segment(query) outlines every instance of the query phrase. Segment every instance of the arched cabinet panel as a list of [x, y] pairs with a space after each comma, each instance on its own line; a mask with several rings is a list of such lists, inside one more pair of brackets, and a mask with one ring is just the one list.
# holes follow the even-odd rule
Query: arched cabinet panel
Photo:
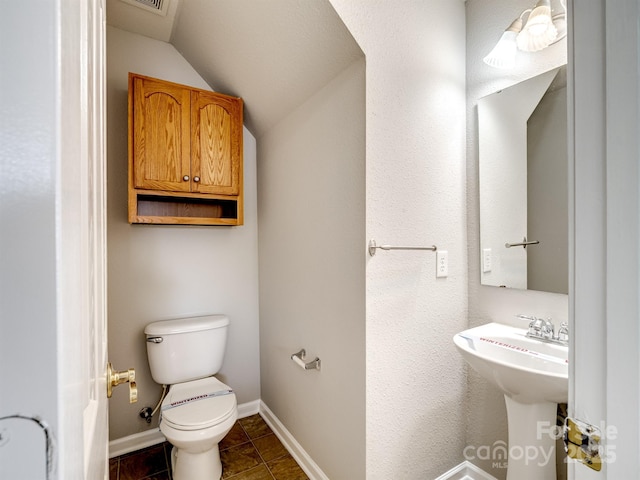
[[205, 193], [214, 193], [230, 195], [238, 195], [239, 191], [241, 155], [241, 144], [238, 140], [242, 134], [236, 130], [243, 123], [238, 121], [242, 114], [236, 102], [229, 102], [215, 94], [211, 94], [207, 92], [192, 92], [192, 157], [193, 175], [199, 177], [199, 181], [195, 187], [198, 192]]
[[142, 78], [134, 78], [134, 115], [132, 119], [134, 150], [134, 187], [140, 189], [180, 191], [190, 191], [189, 183], [182, 180], [186, 176], [190, 176], [190, 141], [184, 141], [183, 132], [189, 131], [190, 121], [190, 98], [189, 91], [153, 80], [146, 80]]

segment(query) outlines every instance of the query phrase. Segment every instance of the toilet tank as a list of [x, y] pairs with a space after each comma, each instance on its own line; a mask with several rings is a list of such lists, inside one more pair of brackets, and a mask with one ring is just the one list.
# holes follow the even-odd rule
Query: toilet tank
[[147, 325], [144, 331], [146, 338], [147, 352], [152, 378], [159, 384], [171, 385], [214, 375], [221, 368], [225, 351], [226, 342], [229, 320], [225, 315], [207, 315], [201, 316], [159, 321]]

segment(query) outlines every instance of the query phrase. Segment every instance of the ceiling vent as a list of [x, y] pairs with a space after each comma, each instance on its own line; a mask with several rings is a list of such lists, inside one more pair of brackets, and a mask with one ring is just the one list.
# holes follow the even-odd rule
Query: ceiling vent
[[170, 0], [120, 0], [123, 2], [140, 8], [154, 13], [159, 15], [166, 16]]

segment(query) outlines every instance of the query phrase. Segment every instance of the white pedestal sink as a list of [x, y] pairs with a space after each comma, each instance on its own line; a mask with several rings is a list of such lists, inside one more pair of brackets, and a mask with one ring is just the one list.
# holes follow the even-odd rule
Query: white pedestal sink
[[490, 324], [466, 330], [454, 336], [454, 343], [463, 357], [479, 374], [499, 388], [504, 393], [508, 416], [509, 450], [507, 480], [556, 480], [554, 427], [556, 423], [557, 403], [568, 402], [568, 347], [547, 343], [526, 337], [527, 330], [494, 323]]

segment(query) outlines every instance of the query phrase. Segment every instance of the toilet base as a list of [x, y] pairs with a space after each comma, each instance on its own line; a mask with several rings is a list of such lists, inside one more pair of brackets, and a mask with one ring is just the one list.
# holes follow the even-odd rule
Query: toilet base
[[222, 467], [217, 443], [213, 448], [207, 451], [199, 453], [191, 453], [185, 450], [179, 449], [174, 446], [171, 453], [172, 477], [175, 480], [219, 480], [222, 475]]
[[[172, 466], [173, 480], [220, 480], [222, 472], [222, 467], [219, 450], [219, 442], [230, 432], [238, 417], [237, 409], [234, 402], [233, 408], [220, 423], [205, 428], [194, 430], [186, 430], [176, 429], [167, 421], [160, 421], [160, 430], [168, 441], [173, 445], [171, 462]], [[187, 405], [179, 408], [189, 408]]]

